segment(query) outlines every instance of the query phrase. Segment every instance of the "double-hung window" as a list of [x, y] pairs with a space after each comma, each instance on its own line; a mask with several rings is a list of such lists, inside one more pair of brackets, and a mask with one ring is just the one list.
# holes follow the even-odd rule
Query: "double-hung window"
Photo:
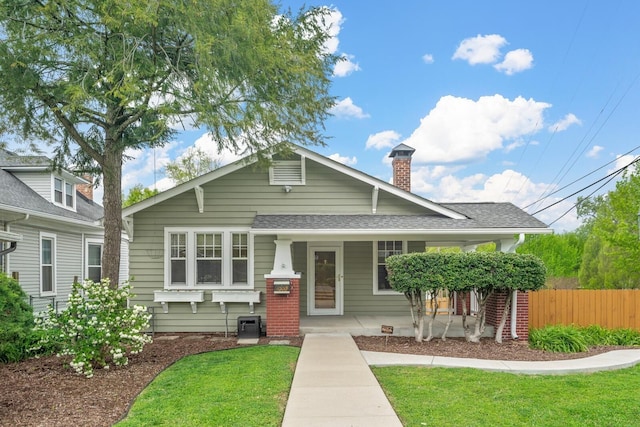
[[95, 239], [88, 239], [86, 246], [86, 267], [85, 278], [97, 283], [101, 281], [102, 275], [102, 267], [101, 263], [102, 259], [103, 243], [101, 240]]
[[53, 201], [57, 204], [70, 209], [75, 209], [75, 185], [62, 179], [63, 178], [55, 177], [53, 179]]
[[374, 243], [374, 265], [375, 269], [374, 276], [374, 294], [396, 293], [391, 287], [388, 280], [386, 266], [386, 259], [390, 256], [406, 253], [406, 242], [402, 241], [395, 240], [391, 241], [379, 241]]
[[55, 269], [56, 265], [56, 238], [54, 234], [42, 233], [40, 235], [40, 295], [54, 295], [56, 291], [56, 281], [55, 279], [56, 273]]
[[198, 228], [194, 229], [174, 228], [165, 228], [165, 289], [222, 289], [226, 288], [249, 289], [253, 288], [253, 281], [251, 251], [252, 239], [248, 232], [244, 230]]

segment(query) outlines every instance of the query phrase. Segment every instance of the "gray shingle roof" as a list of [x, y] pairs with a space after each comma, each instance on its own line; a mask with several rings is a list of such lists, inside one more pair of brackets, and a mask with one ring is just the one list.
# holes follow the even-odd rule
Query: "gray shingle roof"
[[35, 166], [42, 167], [49, 167], [52, 161], [45, 156], [35, 155], [19, 155], [8, 150], [0, 149], [0, 167], [10, 168], [13, 167], [31, 167]]
[[38, 193], [7, 171], [0, 169], [0, 204], [25, 210], [41, 213], [47, 215], [53, 215], [68, 219], [90, 222], [93, 222], [103, 217], [103, 208], [98, 204], [89, 200], [77, 192], [76, 203], [76, 212], [57, 206], [43, 198]]
[[438, 215], [288, 215], [256, 215], [252, 229], [279, 230], [317, 230], [322, 229], [345, 230], [436, 230], [499, 229], [512, 228], [521, 229], [532, 228], [530, 229], [547, 228], [545, 224], [510, 203], [450, 203], [442, 205], [465, 215], [467, 219], [453, 219]]

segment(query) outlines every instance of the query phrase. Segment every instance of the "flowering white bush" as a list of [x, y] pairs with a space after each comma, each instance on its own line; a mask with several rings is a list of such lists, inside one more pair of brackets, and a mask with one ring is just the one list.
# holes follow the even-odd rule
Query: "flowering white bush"
[[127, 354], [135, 354], [141, 351], [145, 344], [152, 342], [152, 337], [142, 332], [149, 327], [150, 315], [143, 306], [135, 305], [129, 309], [127, 302], [132, 297], [130, 285], [126, 283], [115, 290], [111, 287], [108, 278], [97, 283], [88, 280], [83, 283], [74, 283], [69, 298], [67, 308], [58, 315], [51, 306], [44, 316], [37, 319], [35, 329], [42, 334], [38, 347], [49, 347], [56, 344], [60, 350], [57, 355], [62, 356], [68, 355], [72, 357], [70, 365], [75, 371], [89, 378], [93, 376], [94, 367], [108, 368], [110, 363], [119, 366], [126, 365], [128, 361]]

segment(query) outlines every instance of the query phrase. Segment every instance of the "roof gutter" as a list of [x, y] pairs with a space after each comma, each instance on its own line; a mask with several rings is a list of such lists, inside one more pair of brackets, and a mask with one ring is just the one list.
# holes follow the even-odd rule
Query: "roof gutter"
[[[17, 248], [17, 240], [12, 240], [10, 243], [10, 247], [6, 249], [2, 250], [0, 250], [0, 258], [10, 253], [15, 251]], [[25, 214], [24, 218], [21, 218], [9, 221], [5, 221], [3, 227], [4, 231], [8, 233], [9, 232], [8, 228], [8, 224], [20, 221], [24, 221], [28, 220], [30, 216], [29, 214]], [[15, 239], [20, 238], [21, 240], [21, 235], [17, 235]]]

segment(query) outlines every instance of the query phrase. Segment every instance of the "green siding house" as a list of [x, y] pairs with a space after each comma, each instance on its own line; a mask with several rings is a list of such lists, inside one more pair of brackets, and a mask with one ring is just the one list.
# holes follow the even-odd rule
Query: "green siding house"
[[408, 311], [404, 296], [393, 291], [386, 280], [385, 258], [392, 254], [421, 251], [430, 246], [457, 246], [471, 251], [479, 244], [495, 241], [503, 252], [514, 249], [518, 235], [552, 232], [547, 226], [510, 203], [436, 203], [410, 193], [411, 148], [401, 144], [393, 150], [394, 186], [302, 147], [293, 146], [293, 156], [283, 159], [274, 158], [269, 168], [260, 168], [249, 158], [223, 167], [124, 209], [123, 222], [129, 238], [129, 267], [137, 302], [154, 308], [155, 330], [159, 332], [223, 332], [234, 328], [238, 316], [260, 316], [270, 336], [298, 335], [300, 318], [308, 316], [405, 315]]

